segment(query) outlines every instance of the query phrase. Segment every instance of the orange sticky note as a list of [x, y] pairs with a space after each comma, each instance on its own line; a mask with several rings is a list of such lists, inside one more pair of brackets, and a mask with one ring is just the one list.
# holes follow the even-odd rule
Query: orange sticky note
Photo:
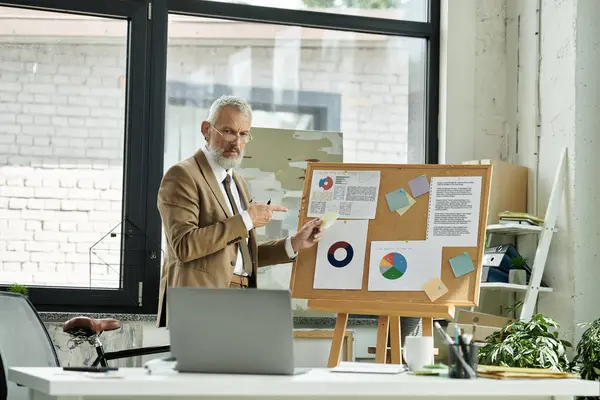
[[432, 302], [436, 300], [445, 294], [448, 293], [448, 289], [445, 285], [440, 278], [437, 277], [432, 279], [423, 285], [422, 288], [426, 293]]

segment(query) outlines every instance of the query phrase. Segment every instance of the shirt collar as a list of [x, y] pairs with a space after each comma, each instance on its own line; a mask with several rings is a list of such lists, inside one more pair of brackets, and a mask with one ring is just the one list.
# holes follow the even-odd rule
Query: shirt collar
[[202, 150], [206, 157], [215, 177], [219, 183], [222, 183], [226, 177], [228, 175], [232, 176], [232, 169], [226, 170], [221, 166], [217, 162], [215, 157], [214, 152], [208, 150], [208, 149], [205, 145]]

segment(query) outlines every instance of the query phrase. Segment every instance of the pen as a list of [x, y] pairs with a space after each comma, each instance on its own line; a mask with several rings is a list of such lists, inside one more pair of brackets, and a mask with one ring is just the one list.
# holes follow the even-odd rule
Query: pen
[[62, 370], [68, 371], [89, 372], [100, 372], [117, 371], [119, 367], [85, 367], [69, 366], [65, 366]]
[[463, 358], [468, 362], [470, 362], [470, 356], [465, 340], [464, 336], [462, 334], [458, 336], [459, 345], [462, 351]]
[[[265, 204], [270, 205], [271, 204], [271, 200], [267, 200], [269, 201]], [[252, 199], [248, 202], [251, 203], [253, 202], [253, 199]]]
[[455, 326], [455, 344], [459, 344], [459, 331], [458, 326]]

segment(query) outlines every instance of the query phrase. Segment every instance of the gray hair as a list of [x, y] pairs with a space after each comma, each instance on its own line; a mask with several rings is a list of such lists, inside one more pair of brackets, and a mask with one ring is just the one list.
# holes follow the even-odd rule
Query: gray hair
[[208, 118], [209, 122], [214, 125], [215, 122], [221, 109], [227, 107], [231, 107], [237, 110], [241, 113], [251, 118], [252, 116], [252, 109], [249, 103], [242, 99], [236, 96], [230, 95], [223, 95], [214, 101], [211, 106], [209, 111]]

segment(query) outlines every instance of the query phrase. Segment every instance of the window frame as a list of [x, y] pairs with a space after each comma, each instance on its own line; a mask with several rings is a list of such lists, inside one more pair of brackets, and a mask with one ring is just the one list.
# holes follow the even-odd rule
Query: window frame
[[[146, 132], [147, 128], [147, 95], [145, 87], [147, 80], [148, 7], [145, 0], [89, 0], [85, 1], [71, 0], [0, 0], [0, 6], [63, 13], [79, 14], [125, 20], [128, 20], [127, 61], [127, 77], [125, 107], [123, 174], [123, 201], [121, 221], [131, 221], [132, 225], [143, 231], [147, 221], [143, 208], [138, 205], [145, 202], [147, 192], [144, 183], [147, 178], [147, 170], [143, 167], [147, 162], [147, 151], [141, 151], [148, 147]], [[145, 269], [146, 252], [135, 251], [141, 247], [145, 248], [149, 246], [137, 237], [133, 240], [123, 241], [122, 248], [121, 277], [122, 287], [118, 289], [88, 288], [51, 286], [28, 286], [30, 300], [39, 311], [106, 312], [139, 312], [139, 285]], [[7, 290], [10, 285], [0, 285], [1, 289]], [[124, 230], [128, 224], [124, 223], [120, 225]]]
[[151, 257], [149, 253], [161, 241], [162, 225], [156, 204], [158, 188], [162, 179], [167, 89], [166, 73], [167, 59], [168, 17], [170, 13], [183, 15], [261, 23], [419, 38], [426, 39], [425, 100], [423, 122], [425, 163], [438, 164], [439, 53], [440, 49], [440, 0], [428, 0], [428, 22], [407, 21], [302, 10], [287, 9], [203, 0], [0, 0], [0, 6], [35, 9], [57, 12], [76, 13], [129, 20], [129, 29], [125, 134], [123, 202], [123, 220], [128, 219], [145, 233], [145, 240], [124, 243], [122, 268], [124, 288], [120, 290], [59, 287], [29, 287], [29, 298], [39, 311], [156, 314], [160, 281], [160, 257]]

